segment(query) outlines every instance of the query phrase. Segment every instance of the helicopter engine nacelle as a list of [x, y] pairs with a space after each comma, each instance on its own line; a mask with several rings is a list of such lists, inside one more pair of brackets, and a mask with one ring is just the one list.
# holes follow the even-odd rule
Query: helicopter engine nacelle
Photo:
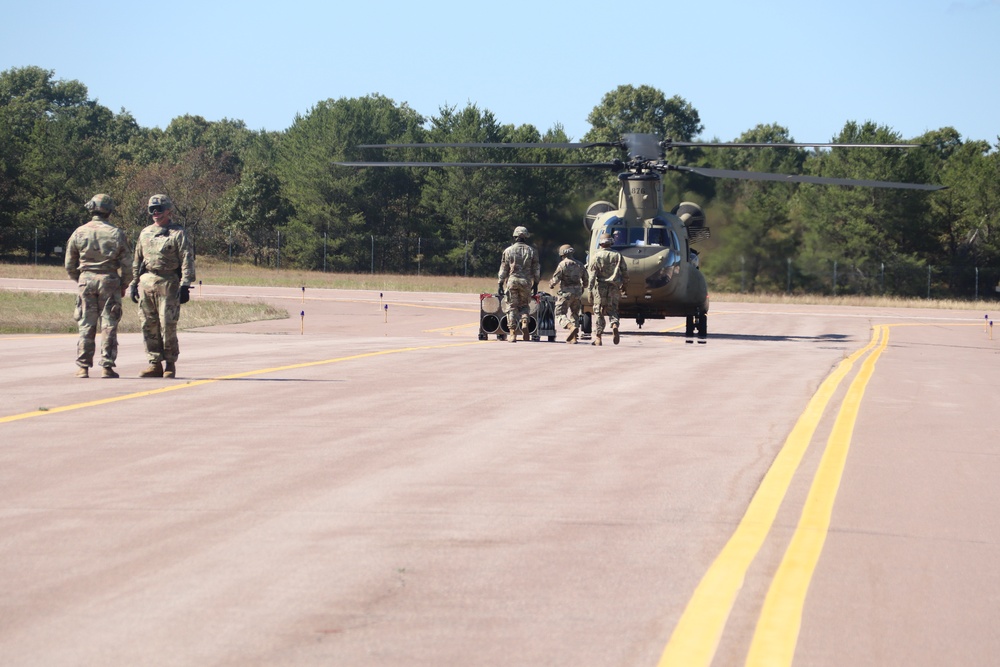
[[589, 232], [592, 230], [594, 222], [603, 214], [616, 209], [611, 202], [603, 201], [599, 201], [591, 204], [586, 211], [583, 223], [585, 228]]
[[680, 202], [671, 212], [681, 220], [687, 232], [688, 239], [693, 242], [705, 239], [710, 236], [710, 232], [709, 228], [705, 226], [705, 216], [701, 207], [693, 202]]

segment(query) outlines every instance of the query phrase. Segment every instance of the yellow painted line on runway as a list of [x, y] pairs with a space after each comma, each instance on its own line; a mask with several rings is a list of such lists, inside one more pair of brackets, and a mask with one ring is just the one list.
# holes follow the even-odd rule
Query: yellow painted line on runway
[[423, 333], [431, 333], [444, 332], [475, 327], [479, 327], [481, 323], [477, 322], [469, 323], [433, 329], [423, 330]]
[[766, 596], [746, 661], [747, 667], [791, 665], [799, 633], [806, 595], [827, 536], [834, 505], [846, 463], [861, 402], [877, 361], [888, 343], [889, 327], [881, 324], [876, 328], [881, 338], [879, 346], [864, 362], [849, 388], [835, 422], [809, 492], [797, 527]]
[[212, 378], [185, 382], [150, 390], [97, 400], [63, 406], [59, 406], [0, 418], [0, 424], [36, 417], [55, 414], [150, 396], [227, 380], [237, 379], [278, 372], [331, 364], [399, 353], [456, 347], [481, 344], [485, 341], [475, 341], [389, 349], [329, 359], [254, 370]]
[[735, 600], [744, 582], [746, 572], [759, 551], [773, 524], [775, 517], [824, 412], [833, 395], [856, 361], [875, 346], [877, 339], [875, 334], [866, 346], [840, 362], [833, 372], [823, 381], [799, 418], [754, 495], [745, 514], [734, 533], [702, 579], [685, 609], [658, 663], [660, 667], [674, 666], [697, 667], [711, 664]]

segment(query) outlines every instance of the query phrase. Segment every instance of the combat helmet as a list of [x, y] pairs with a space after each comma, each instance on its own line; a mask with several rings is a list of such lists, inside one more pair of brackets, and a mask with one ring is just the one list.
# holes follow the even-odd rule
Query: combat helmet
[[565, 244], [559, 247], [559, 256], [562, 257], [568, 256], [573, 254], [574, 250], [573, 245]]
[[599, 242], [599, 246], [603, 247], [609, 246], [613, 245], [614, 240], [612, 235], [606, 233], [601, 235]]
[[110, 195], [102, 193], [93, 196], [85, 205], [85, 209], [89, 212], [106, 217], [110, 215], [115, 210], [115, 204]]
[[162, 206], [164, 210], [169, 210], [173, 208], [172, 202], [168, 196], [164, 194], [155, 194], [148, 200], [148, 207], [151, 208], [155, 206]]
[[530, 234], [526, 227], [522, 226], [517, 226], [513, 231], [513, 238], [519, 238], [523, 237], [526, 238], [530, 236]]

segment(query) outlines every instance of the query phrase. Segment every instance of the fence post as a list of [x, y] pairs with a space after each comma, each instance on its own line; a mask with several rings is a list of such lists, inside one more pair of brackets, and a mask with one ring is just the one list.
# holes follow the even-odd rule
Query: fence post
[[975, 300], [979, 300], [979, 268], [975, 266]]
[[931, 275], [932, 267], [928, 264], [927, 281], [927, 299], [931, 299]]
[[838, 269], [838, 264], [837, 260], [834, 260], [833, 267], [833, 295], [836, 295], [837, 291]]
[[741, 255], [741, 293], [746, 293], [745, 276], [745, 256]]
[[791, 290], [792, 272], [792, 260], [789, 256], [787, 259], [787, 282], [786, 293], [790, 295]]
[[374, 274], [375, 252], [375, 244], [374, 237], [375, 236], [371, 235], [371, 274]]

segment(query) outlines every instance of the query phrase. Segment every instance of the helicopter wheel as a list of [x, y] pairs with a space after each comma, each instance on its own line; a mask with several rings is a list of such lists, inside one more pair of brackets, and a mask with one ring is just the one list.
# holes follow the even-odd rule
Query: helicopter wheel
[[593, 319], [591, 313], [582, 313], [582, 332], [588, 335], [592, 333], [592, 323]]
[[687, 344], [688, 343], [694, 342], [691, 340], [694, 336], [695, 330], [695, 315], [690, 313], [686, 315], [685, 335]]
[[641, 329], [645, 321], [644, 317], [640, 315], [636, 317], [636, 322], [639, 328]]
[[707, 314], [703, 312], [699, 311], [697, 318], [698, 340], [699, 345], [707, 342]]

